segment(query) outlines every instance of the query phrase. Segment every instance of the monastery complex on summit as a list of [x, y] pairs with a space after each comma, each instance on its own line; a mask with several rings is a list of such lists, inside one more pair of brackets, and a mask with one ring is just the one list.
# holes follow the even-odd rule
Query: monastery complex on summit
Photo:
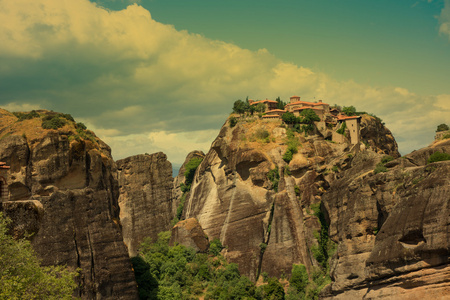
[[289, 103], [285, 105], [285, 110], [277, 109], [278, 101], [268, 100], [269, 99], [258, 101], [248, 100], [250, 105], [256, 105], [260, 103], [264, 103], [266, 110], [262, 118], [268, 120], [281, 120], [281, 116], [288, 111], [298, 118], [303, 110], [310, 109], [314, 111], [321, 120], [317, 122], [314, 122], [318, 131], [324, 136], [328, 136], [331, 129], [331, 140], [338, 143], [345, 143], [345, 136], [336, 132], [345, 124], [350, 134], [349, 139], [351, 144], [356, 144], [360, 142], [360, 126], [361, 116], [348, 116], [341, 112], [335, 108], [330, 109], [330, 105], [319, 100], [318, 102], [311, 102], [301, 101], [299, 96], [292, 96]]

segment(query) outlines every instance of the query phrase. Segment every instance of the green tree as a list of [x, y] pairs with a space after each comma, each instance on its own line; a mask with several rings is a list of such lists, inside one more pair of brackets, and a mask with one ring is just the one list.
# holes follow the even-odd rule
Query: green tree
[[257, 112], [264, 113], [266, 109], [266, 105], [265, 107], [264, 103], [259, 103], [255, 105], [253, 105], [251, 106], [255, 108], [253, 109]]
[[242, 114], [246, 112], [248, 108], [247, 104], [243, 101], [239, 99], [234, 102], [233, 108], [233, 112], [235, 113]]
[[296, 117], [291, 112], [287, 112], [282, 115], [282, 119], [285, 123], [290, 124], [292, 124], [299, 123], [300, 119]]
[[279, 109], [284, 110], [286, 103], [279, 98], [281, 97], [277, 97], [276, 99], [277, 105], [277, 109]]
[[194, 157], [186, 164], [185, 169], [184, 175], [185, 177], [185, 185], [190, 188], [191, 185], [193, 181], [196, 169], [197, 169], [201, 162], [202, 162], [203, 158], [198, 157]]
[[17, 240], [7, 234], [10, 221], [4, 218], [0, 211], [0, 299], [72, 299], [72, 294], [77, 286], [74, 279], [77, 273], [68, 270], [62, 266], [56, 266], [42, 267], [29, 242], [25, 239]]
[[311, 109], [304, 109], [300, 114], [301, 118], [300, 119], [302, 124], [313, 124], [313, 122], [317, 122], [321, 120], [320, 119], [316, 113]]
[[432, 163], [434, 162], [450, 160], [450, 154], [444, 153], [437, 151], [431, 155], [430, 156], [428, 160], [428, 163]]
[[284, 289], [280, 282], [279, 282], [277, 278], [269, 278], [268, 283], [269, 284], [264, 285], [263, 288], [263, 293], [264, 299], [277, 300], [281, 300], [285, 299], [285, 294]]
[[437, 128], [436, 132], [445, 131], [450, 130], [450, 129], [448, 125], [443, 123], [443, 124], [438, 125]]
[[305, 292], [306, 286], [307, 286], [309, 281], [308, 274], [306, 268], [303, 264], [297, 265], [294, 264], [292, 268], [290, 283], [290, 286], [294, 287], [298, 292]]
[[352, 116], [356, 115], [356, 108], [353, 106], [346, 107], [344, 106], [342, 110], [347, 116]]

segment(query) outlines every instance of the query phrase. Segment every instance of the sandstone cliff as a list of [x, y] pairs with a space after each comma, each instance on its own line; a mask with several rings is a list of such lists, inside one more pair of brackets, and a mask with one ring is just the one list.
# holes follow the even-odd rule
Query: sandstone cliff
[[123, 230], [124, 242], [128, 245], [128, 249], [130, 256], [136, 256], [139, 245], [146, 237], [150, 237], [154, 241], [156, 240], [159, 232], [169, 230], [171, 222], [175, 215], [172, 208], [172, 194], [173, 188], [172, 167], [165, 154], [160, 152], [150, 155], [138, 155], [117, 161], [119, 173], [120, 197], [119, 195], [120, 217]]
[[[39, 111], [30, 118], [19, 121], [18, 117], [4, 110], [0, 110], [0, 160], [5, 162], [11, 167], [8, 179], [10, 199], [3, 199], [2, 208], [13, 221], [13, 232], [17, 237], [27, 233], [34, 234], [31, 238], [32, 245], [44, 265], [66, 265], [73, 269], [80, 268], [79, 287], [76, 291], [76, 296], [86, 299], [138, 299], [136, 284], [127, 251], [122, 239], [119, 217], [117, 172], [108, 147], [91, 132], [87, 131], [82, 124], [76, 125], [68, 116], [46, 111]], [[57, 129], [42, 129], [42, 119], [48, 117], [49, 121], [54, 117], [65, 125]]]
[[426, 164], [428, 157], [436, 151], [450, 153], [450, 139], [415, 152], [385, 164], [389, 171], [376, 174], [372, 171], [381, 158], [374, 154], [362, 153], [353, 160], [349, 169], [343, 173], [341, 178], [335, 181], [323, 197], [323, 202], [330, 222], [330, 237], [339, 244], [331, 272], [333, 282], [322, 295], [330, 299], [447, 299], [450, 294], [449, 238], [450, 220], [450, 161]]
[[[313, 234], [320, 229], [320, 224], [310, 209], [310, 205], [318, 204], [331, 182], [338, 177], [340, 171], [349, 168], [352, 157], [372, 144], [376, 145], [378, 134], [371, 131], [370, 126], [376, 128], [381, 125], [385, 133], [391, 133], [374, 118], [367, 116], [363, 139], [367, 145], [359, 144], [354, 146], [333, 143], [317, 136], [305, 137], [299, 134], [294, 134], [298, 144], [298, 151], [288, 165], [282, 158], [287, 148], [288, 139], [286, 129], [276, 121], [266, 121], [251, 119], [241, 119], [234, 128], [226, 122], [205, 158], [197, 170], [191, 190], [185, 205], [184, 213], [186, 218], [196, 217], [210, 239], [219, 238], [225, 247], [224, 254], [229, 261], [238, 263], [242, 273], [255, 280], [261, 272], [266, 272], [271, 276], [289, 275], [293, 263], [302, 263], [309, 269], [318, 264], [310, 250], [318, 244]], [[398, 157], [397, 145], [393, 138], [390, 144], [385, 140], [385, 145], [378, 145], [377, 151]]]

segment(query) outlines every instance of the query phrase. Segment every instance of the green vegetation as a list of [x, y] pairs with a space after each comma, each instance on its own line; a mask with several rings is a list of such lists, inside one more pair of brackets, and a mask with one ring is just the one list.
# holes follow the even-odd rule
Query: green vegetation
[[430, 163], [441, 161], [443, 161], [450, 160], [450, 154], [446, 153], [441, 153], [443, 152], [436, 151], [429, 157], [427, 162]]
[[439, 125], [438, 124], [436, 132], [445, 131], [450, 130], [449, 126], [446, 124], [443, 123]]
[[288, 147], [282, 158], [283, 158], [284, 161], [288, 163], [292, 160], [294, 153], [295, 155], [298, 151], [298, 140], [295, 136], [294, 132], [292, 130], [288, 129], [287, 132], [287, 142]]
[[14, 115], [18, 118], [18, 122], [20, 122], [24, 120], [36, 118], [38, 118], [41, 116], [34, 110], [32, 110], [32, 111], [28, 113], [20, 112], [13, 112]]
[[306, 109], [301, 112], [299, 117], [295, 117], [293, 113], [287, 112], [282, 115], [282, 120], [287, 124], [293, 124], [293, 129], [299, 133], [303, 132], [306, 134], [314, 129], [314, 122], [316, 121], [320, 121], [320, 119], [315, 112], [311, 109]]
[[345, 135], [345, 132], [347, 128], [346, 122], [343, 122], [341, 126], [336, 132], [342, 135]]
[[78, 274], [76, 272], [72, 272], [61, 266], [42, 267], [28, 241], [24, 239], [16, 240], [7, 234], [10, 221], [4, 218], [0, 211], [0, 299], [72, 299], [72, 293], [77, 286], [73, 278]]
[[356, 109], [354, 106], [345, 107], [345, 105], [342, 110], [342, 112], [343, 112], [348, 116], [353, 116], [357, 114]]
[[272, 188], [276, 191], [274, 192], [278, 192], [278, 185], [280, 177], [278, 167], [276, 166], [275, 168], [269, 171], [267, 175], [268, 179], [272, 182]]
[[205, 254], [197, 253], [192, 249], [179, 245], [169, 247], [170, 232], [161, 232], [156, 243], [150, 243], [148, 238], [142, 243], [139, 256], [132, 258], [133, 265], [141, 299], [198, 299], [201, 295], [206, 299], [262, 299], [262, 291], [257, 289], [253, 283], [246, 277], [240, 275], [237, 264], [228, 264], [220, 254], [216, 253]]
[[177, 208], [177, 210], [176, 215], [172, 221], [173, 225], [177, 223], [181, 219], [184, 208], [186, 197], [188, 192], [190, 191], [191, 187], [195, 174], [196, 171], [201, 162], [202, 162], [203, 158], [199, 157], [194, 157], [189, 160], [189, 161], [185, 166], [185, 170], [184, 174], [185, 178], [185, 183], [180, 183], [180, 188], [183, 193], [180, 199], [180, 202]]
[[374, 170], [374, 174], [382, 173], [383, 172], [387, 172], [388, 170], [385, 164], [395, 159], [391, 156], [387, 155], [382, 158], [380, 163], [377, 164]]
[[276, 99], [277, 105], [277, 109], [279, 109], [284, 110], [286, 103], [279, 98], [281, 97], [277, 97]]
[[223, 246], [220, 240], [221, 239], [215, 238], [210, 242], [209, 253], [210, 254], [214, 256], [218, 256], [224, 247]]
[[267, 130], [260, 128], [255, 132], [255, 137], [260, 140], [261, 140], [266, 143], [270, 143], [270, 134]]
[[67, 122], [65, 118], [61, 118], [61, 116], [57, 115], [50, 116], [52, 115], [50, 115], [43, 118], [42, 119], [42, 128], [47, 129], [57, 129], [63, 127]]
[[238, 121], [237, 120], [234, 116], [231, 116], [229, 119], [229, 124], [232, 129], [235, 125], [236, 125]]
[[381, 163], [385, 164], [395, 159], [391, 156], [390, 155], [386, 155], [388, 156], [384, 156], [381, 160]]

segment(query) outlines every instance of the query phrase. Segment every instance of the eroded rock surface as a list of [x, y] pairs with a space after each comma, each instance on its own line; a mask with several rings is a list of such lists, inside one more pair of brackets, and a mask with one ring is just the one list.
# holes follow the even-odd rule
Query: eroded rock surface
[[172, 246], [179, 244], [195, 249], [197, 252], [206, 253], [209, 247], [209, 241], [201, 226], [195, 218], [191, 218], [178, 222], [172, 229], [171, 237], [169, 245]]
[[[197, 219], [210, 239], [219, 238], [226, 249], [225, 256], [229, 261], [238, 263], [241, 273], [255, 281], [261, 272], [266, 272], [271, 276], [289, 275], [293, 263], [302, 263], [309, 269], [318, 264], [311, 253], [311, 248], [318, 243], [313, 234], [320, 229], [320, 224], [310, 209], [310, 205], [319, 203], [330, 183], [338, 177], [338, 173], [349, 168], [352, 158], [366, 148], [363, 144], [353, 145], [332, 143], [318, 136], [305, 137], [299, 134], [295, 136], [298, 142], [298, 151], [288, 165], [282, 158], [287, 148], [286, 129], [276, 121], [241, 120], [233, 129], [226, 122], [197, 171], [185, 207], [184, 213], [187, 218], [193, 217]], [[395, 139], [391, 147], [385, 148], [385, 153], [399, 156]], [[268, 175], [271, 170], [279, 175], [279, 180], [277, 189]], [[367, 129], [363, 139], [376, 142], [376, 134]], [[368, 117], [367, 126], [372, 122], [376, 122], [375, 118]], [[380, 147], [375, 150], [383, 152]]]
[[173, 188], [172, 167], [165, 154], [161, 152], [150, 155], [144, 154], [130, 157], [117, 161], [119, 173], [120, 197], [119, 195], [120, 217], [124, 241], [128, 247], [130, 256], [136, 256], [139, 245], [146, 237], [150, 237], [155, 242], [159, 232], [169, 230], [171, 222], [174, 216], [172, 209], [172, 194]]
[[77, 279], [79, 285], [75, 295], [84, 299], [137, 299], [138, 295], [134, 276], [126, 247], [123, 243], [119, 219], [117, 172], [108, 146], [93, 135], [92, 140], [75, 137], [77, 133], [72, 122], [57, 130], [47, 130], [40, 128], [41, 118], [36, 118], [19, 122], [16, 117], [1, 109], [0, 131], [3, 136], [0, 140], [0, 161], [4, 161], [11, 167], [8, 179], [10, 200], [2, 204], [2, 208], [13, 221], [12, 232], [18, 236], [32, 232], [31, 244], [44, 265], [66, 265], [71, 269], [81, 268], [80, 275]]
[[331, 184], [330, 188], [322, 198], [330, 219], [330, 237], [339, 244], [331, 272], [333, 283], [323, 295], [331, 299], [444, 299], [450, 295], [450, 283], [449, 270], [450, 242], [449, 236], [450, 228], [450, 161], [425, 164], [428, 156], [438, 150], [450, 153], [450, 140], [436, 146], [425, 148], [386, 164], [389, 168], [388, 172], [375, 174], [372, 170], [380, 158], [362, 153], [358, 160], [354, 160], [351, 168], [342, 174], [341, 178]]

